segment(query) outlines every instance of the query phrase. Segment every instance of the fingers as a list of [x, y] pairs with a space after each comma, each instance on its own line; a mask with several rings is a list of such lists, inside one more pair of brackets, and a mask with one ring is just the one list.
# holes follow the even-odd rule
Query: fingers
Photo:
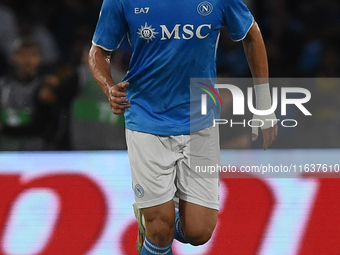
[[122, 114], [126, 111], [124, 110], [131, 107], [131, 104], [128, 103], [128, 99], [126, 98], [113, 98], [108, 101], [110, 101], [110, 105], [112, 110], [114, 114]]
[[267, 129], [263, 129], [262, 131], [263, 135], [263, 149], [266, 150], [273, 142], [276, 138], [278, 134], [278, 127], [276, 124], [275, 126]]
[[[263, 139], [263, 149], [266, 150], [273, 142], [276, 138], [278, 134], [278, 128], [277, 124], [272, 127], [266, 129], [262, 129]], [[252, 141], [255, 142], [258, 138], [259, 121], [255, 119], [254, 119], [253, 123], [252, 132]]]
[[125, 97], [128, 95], [125, 92], [130, 83], [126, 82], [121, 82], [116, 85], [109, 88], [109, 96], [114, 97]]
[[257, 140], [258, 138], [258, 131], [259, 121], [255, 120], [253, 121], [252, 132], [252, 140], [253, 142]]
[[129, 86], [129, 82], [121, 82], [116, 85], [120, 88], [120, 90], [125, 92], [126, 88]]
[[252, 141], [254, 142], [258, 139], [258, 135], [257, 135], [253, 133], [252, 134]]
[[126, 89], [129, 85], [129, 83], [127, 82], [121, 82], [116, 85], [109, 88], [108, 98], [110, 103], [111, 108], [113, 113], [118, 115], [124, 113], [126, 109], [131, 107], [131, 104], [128, 103], [130, 99], [126, 98], [127, 94], [125, 93]]

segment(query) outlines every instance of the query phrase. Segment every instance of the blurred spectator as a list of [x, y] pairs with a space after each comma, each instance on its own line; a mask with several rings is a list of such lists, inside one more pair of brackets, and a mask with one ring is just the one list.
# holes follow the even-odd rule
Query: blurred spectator
[[11, 50], [11, 46], [18, 37], [18, 31], [16, 15], [10, 8], [4, 5], [0, 2], [0, 75], [1, 75], [6, 72], [8, 62], [10, 55]]
[[56, 127], [51, 118], [51, 108], [49, 103], [45, 98], [41, 97], [42, 87], [44, 83], [44, 77], [39, 74], [39, 65], [41, 61], [38, 45], [30, 41], [15, 42], [13, 57], [11, 59], [12, 69], [9, 75], [1, 78], [0, 87], [0, 150], [37, 150], [48, 149]]
[[61, 150], [70, 149], [69, 132], [69, 113], [70, 105], [76, 93], [77, 87], [77, 83], [74, 75], [46, 74], [41, 73], [41, 59], [39, 49], [39, 44], [34, 41], [26, 39], [15, 42], [13, 54], [11, 61], [12, 67], [11, 72], [5, 77], [1, 77], [0, 88], [0, 150]]

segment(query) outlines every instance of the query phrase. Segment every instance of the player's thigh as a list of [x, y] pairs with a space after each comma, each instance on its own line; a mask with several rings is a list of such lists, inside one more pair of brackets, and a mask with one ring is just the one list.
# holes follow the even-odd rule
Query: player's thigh
[[133, 188], [137, 205], [141, 209], [156, 206], [167, 202], [173, 199], [176, 189], [174, 182], [176, 177], [175, 166], [177, 159], [172, 152], [171, 143], [167, 137], [160, 137], [155, 135], [133, 131], [126, 129], [126, 137], [131, 170], [131, 175]]

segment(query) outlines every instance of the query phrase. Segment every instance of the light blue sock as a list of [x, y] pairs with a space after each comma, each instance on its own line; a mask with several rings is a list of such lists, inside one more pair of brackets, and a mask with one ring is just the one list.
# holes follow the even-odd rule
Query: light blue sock
[[179, 212], [180, 211], [176, 210], [175, 219], [175, 224], [174, 239], [175, 239], [183, 243], [189, 243], [184, 234], [181, 224], [179, 216]]
[[155, 244], [147, 237], [145, 237], [142, 248], [141, 255], [156, 255], [160, 254], [165, 255], [173, 255], [171, 246], [172, 244], [172, 242], [166, 246], [164, 247], [159, 246]]

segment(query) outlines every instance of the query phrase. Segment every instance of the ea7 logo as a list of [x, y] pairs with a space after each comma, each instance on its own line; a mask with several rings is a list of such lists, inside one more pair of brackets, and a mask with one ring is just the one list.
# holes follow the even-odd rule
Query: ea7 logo
[[150, 8], [151, 7], [138, 8], [137, 6], [135, 9], [134, 7], [134, 12], [135, 14], [148, 13]]

